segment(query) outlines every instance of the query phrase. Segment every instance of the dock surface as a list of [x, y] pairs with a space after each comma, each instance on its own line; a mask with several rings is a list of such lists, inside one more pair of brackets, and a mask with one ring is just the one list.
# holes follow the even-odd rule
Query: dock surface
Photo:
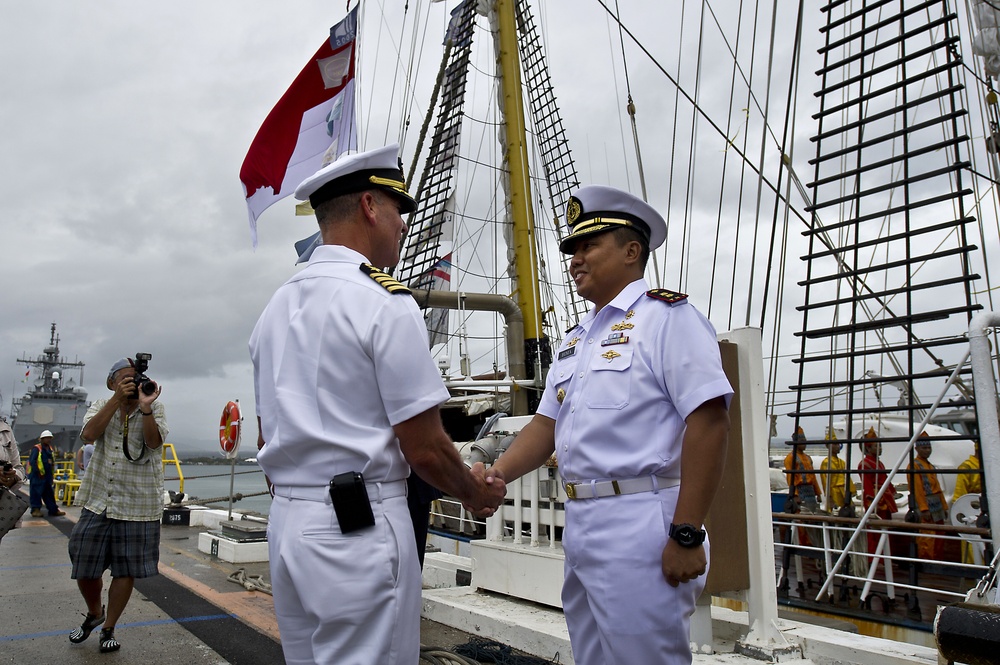
[[[42, 663], [119, 663], [171, 665], [270, 664], [284, 663], [271, 596], [228, 580], [229, 576], [241, 568], [251, 577], [259, 575], [269, 582], [267, 562], [231, 564], [198, 551], [198, 536], [204, 527], [162, 526], [159, 576], [136, 580], [134, 593], [115, 631], [122, 648], [114, 654], [100, 654], [98, 629], [82, 645], [70, 644], [68, 634], [81, 624], [86, 608], [71, 574], [67, 539], [80, 513], [80, 507], [64, 507], [66, 517], [32, 518], [27, 512], [21, 527], [10, 531], [0, 542], [0, 663], [35, 665]], [[473, 639], [468, 634], [422, 618], [421, 645], [448, 649]], [[105, 598], [110, 575], [105, 573]]]

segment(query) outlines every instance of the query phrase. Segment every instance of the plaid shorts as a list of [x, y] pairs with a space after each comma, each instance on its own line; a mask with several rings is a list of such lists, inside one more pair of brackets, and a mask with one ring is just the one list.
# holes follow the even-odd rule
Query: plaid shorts
[[72, 565], [71, 579], [97, 579], [102, 577], [105, 570], [110, 568], [112, 577], [124, 577], [143, 578], [158, 574], [160, 521], [125, 521], [106, 518], [106, 513], [99, 514], [83, 509], [79, 520], [71, 533], [68, 547]]

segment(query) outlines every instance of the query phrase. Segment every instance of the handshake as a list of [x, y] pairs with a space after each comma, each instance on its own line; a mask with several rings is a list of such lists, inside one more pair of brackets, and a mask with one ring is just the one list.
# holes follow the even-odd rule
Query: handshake
[[506, 487], [502, 473], [492, 467], [487, 470], [482, 462], [477, 462], [470, 470], [471, 479], [474, 490], [471, 496], [463, 501], [463, 507], [477, 517], [483, 518], [492, 516], [502, 504], [506, 495]]

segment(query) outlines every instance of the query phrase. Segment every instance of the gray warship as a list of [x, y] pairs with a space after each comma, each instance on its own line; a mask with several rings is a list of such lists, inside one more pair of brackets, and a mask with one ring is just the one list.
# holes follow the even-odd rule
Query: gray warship
[[[23, 396], [12, 401], [12, 431], [23, 455], [36, 443], [42, 431], [48, 430], [53, 433], [53, 448], [60, 452], [71, 453], [80, 445], [79, 437], [89, 404], [87, 390], [82, 387], [84, 362], [69, 361], [61, 357], [59, 351], [59, 338], [56, 332], [56, 323], [51, 323], [50, 344], [35, 358], [21, 357], [16, 361], [25, 365], [33, 381], [32, 386]], [[67, 372], [77, 372], [77, 378], [67, 377]]]

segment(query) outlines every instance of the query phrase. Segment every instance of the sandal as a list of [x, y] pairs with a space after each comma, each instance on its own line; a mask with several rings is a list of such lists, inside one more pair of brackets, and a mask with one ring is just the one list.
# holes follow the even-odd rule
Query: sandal
[[119, 650], [122, 645], [114, 638], [114, 628], [101, 630], [99, 651], [102, 653], [107, 653]]
[[70, 634], [69, 639], [72, 643], [76, 644], [81, 643], [88, 638], [92, 631], [104, 623], [106, 617], [105, 612], [105, 608], [102, 606], [101, 616], [96, 617], [88, 612], [85, 616], [85, 620], [80, 627], [76, 629]]

